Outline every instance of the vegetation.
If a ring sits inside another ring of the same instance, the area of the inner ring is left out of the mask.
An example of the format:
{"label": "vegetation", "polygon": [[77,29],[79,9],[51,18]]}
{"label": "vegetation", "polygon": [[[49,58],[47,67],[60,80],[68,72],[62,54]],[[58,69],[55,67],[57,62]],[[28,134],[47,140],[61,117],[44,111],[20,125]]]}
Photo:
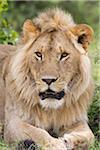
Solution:
{"label": "vegetation", "polygon": [[[17,42],[19,35],[19,31],[21,31],[22,23],[24,22],[25,18],[31,18],[31,19],[36,16],[38,12],[43,10],[47,8],[58,7],[62,8],[66,11],[70,12],[74,18],[77,23],[81,23],[83,22],[88,24],[91,25],[95,32],[94,37],[94,41],[92,45],[90,47],[90,56],[92,60],[93,68],[93,74],[95,81],[95,91],[93,100],[93,104],[91,106],[89,110],[89,124],[94,133],[96,138],[96,142],[92,145],[90,146],[90,150],[99,150],[100,148],[98,140],[99,138],[99,115],[100,111],[99,107],[100,91],[100,65],[99,46],[99,42],[100,36],[99,38],[100,33],[99,26],[99,1],[88,1],[84,0],[76,1],[64,1],[58,0],[38,1],[27,1],[29,0],[23,1],[14,1],[0,0],[0,43],[7,44],[14,44]],[[9,146],[4,143],[4,141],[0,141],[0,150],[10,150]]]}
{"label": "vegetation", "polygon": [[7,43],[10,44],[15,44],[18,38],[18,34],[12,27],[8,22],[9,18],[8,20],[5,16],[5,12],[9,11],[8,10],[8,5],[7,0],[0,0],[0,43],[7,44]]}

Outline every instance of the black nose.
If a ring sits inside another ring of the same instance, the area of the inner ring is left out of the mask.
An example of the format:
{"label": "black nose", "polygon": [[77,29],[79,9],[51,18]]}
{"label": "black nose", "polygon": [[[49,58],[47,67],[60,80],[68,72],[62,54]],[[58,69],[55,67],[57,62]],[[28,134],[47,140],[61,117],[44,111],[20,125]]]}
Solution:
{"label": "black nose", "polygon": [[58,79],[51,78],[51,79],[46,78],[48,79],[43,78],[42,80],[45,82],[49,85],[53,82],[54,82]]}

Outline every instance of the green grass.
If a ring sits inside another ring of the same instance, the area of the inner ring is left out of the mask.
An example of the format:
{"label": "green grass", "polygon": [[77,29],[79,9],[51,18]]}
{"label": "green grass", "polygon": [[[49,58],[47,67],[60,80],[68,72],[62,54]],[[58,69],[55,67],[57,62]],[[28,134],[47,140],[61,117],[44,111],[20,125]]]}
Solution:
{"label": "green grass", "polygon": [[[10,146],[6,144],[3,140],[0,140],[0,150],[15,150],[14,146]],[[94,144],[91,145],[89,149],[90,150],[100,150],[100,144],[98,140],[95,140]],[[43,150],[41,147],[39,150]]]}
{"label": "green grass", "polygon": [[9,146],[10,145],[8,145],[2,140],[0,140],[0,150],[11,150]]}
{"label": "green grass", "polygon": [[90,150],[100,150],[100,142],[97,140],[95,140],[94,144],[91,145],[89,149]]}

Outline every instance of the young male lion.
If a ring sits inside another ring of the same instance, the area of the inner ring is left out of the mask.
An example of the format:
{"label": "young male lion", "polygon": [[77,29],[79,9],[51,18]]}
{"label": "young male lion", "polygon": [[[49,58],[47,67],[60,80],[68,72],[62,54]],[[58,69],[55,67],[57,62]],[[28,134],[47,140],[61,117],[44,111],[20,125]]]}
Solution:
{"label": "young male lion", "polygon": [[2,88],[0,94],[2,95],[0,101],[3,102],[5,101],[5,114],[4,135],[4,139],[9,142],[19,141],[28,139],[34,141],[42,146],[46,150],[59,150],[76,149],[85,147],[90,144],[94,137],[92,132],[89,127],[87,123],[87,109],[91,101],[93,90],[93,86],[91,74],[91,67],[87,49],[93,35],[93,30],[88,25],[84,24],[75,24],[72,18],[69,14],[65,14],[62,10],[54,9],[39,14],[39,16],[32,21],[30,20],[26,20],[23,26],[23,36],[20,41],[15,50],[11,51],[8,45],[3,54],[3,49],[1,46],[0,55],[0,66],[1,76],[0,80],[2,84]]}

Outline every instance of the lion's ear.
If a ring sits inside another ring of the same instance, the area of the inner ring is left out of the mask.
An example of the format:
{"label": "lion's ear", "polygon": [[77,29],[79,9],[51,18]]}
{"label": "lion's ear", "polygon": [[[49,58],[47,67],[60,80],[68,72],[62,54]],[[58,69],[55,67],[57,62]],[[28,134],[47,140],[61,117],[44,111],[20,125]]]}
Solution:
{"label": "lion's ear", "polygon": [[71,31],[76,37],[77,35],[77,39],[78,43],[82,44],[82,47],[86,50],[91,41],[93,37],[93,33],[94,33],[92,28],[89,26],[85,24],[81,24],[77,25],[71,29]]}
{"label": "lion's ear", "polygon": [[33,23],[30,19],[28,19],[24,22],[23,27],[23,40],[25,41],[31,38],[33,38],[37,36],[39,32],[35,25]]}

